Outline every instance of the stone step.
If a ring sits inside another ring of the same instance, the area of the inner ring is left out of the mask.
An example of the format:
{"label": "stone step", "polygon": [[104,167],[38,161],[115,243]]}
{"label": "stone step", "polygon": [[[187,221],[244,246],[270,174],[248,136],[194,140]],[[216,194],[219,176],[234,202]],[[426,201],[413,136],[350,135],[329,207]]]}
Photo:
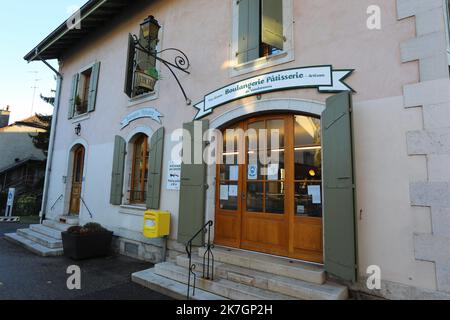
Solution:
{"label": "stone step", "polygon": [[[239,250],[216,247],[213,250],[215,261],[259,271],[304,281],[321,285],[326,282],[326,274],[324,268],[320,266],[280,257],[271,256],[258,253],[250,252]],[[199,248],[198,256],[203,257],[206,248]]]}
{"label": "stone step", "polygon": [[[145,287],[155,291],[159,292],[172,298],[180,300],[186,300],[187,296],[187,285],[181,283],[156,274],[154,269],[146,270],[132,274],[132,281]],[[223,297],[202,290],[198,288],[194,297],[191,297],[192,300],[228,300]]]}
{"label": "stone step", "polygon": [[62,248],[63,246],[62,241],[54,238],[49,237],[40,233],[38,233],[30,229],[18,229],[16,233],[20,236],[21,236],[30,240],[46,247],[52,249]]}
{"label": "stone step", "polygon": [[49,257],[62,256],[64,253],[62,248],[54,249],[48,248],[19,235],[15,233],[5,234],[5,239],[13,243],[17,244],[38,255],[44,257]]}
{"label": "stone step", "polygon": [[[326,283],[321,285],[304,281],[276,275],[264,272],[222,263],[217,261],[214,265],[214,276],[231,281],[291,296],[303,300],[344,300],[348,299],[348,288],[331,282]],[[189,260],[187,256],[177,256],[177,265],[187,269],[189,264]],[[198,271],[202,271],[202,258],[196,255],[192,257],[192,262],[196,264]]]}
{"label": "stone step", "polygon": [[78,216],[60,216],[58,220],[60,221],[57,221],[63,224],[67,224],[71,226],[75,226],[79,225],[79,220]]}
{"label": "stone step", "polygon": [[44,225],[37,224],[35,225],[31,225],[30,228],[33,231],[55,239],[60,240],[62,239],[61,231]]}
{"label": "stone step", "polygon": [[[234,300],[295,300],[293,297],[269,291],[223,279],[217,279],[214,281],[207,280],[201,278],[201,274],[197,271],[197,279],[196,284],[199,289]],[[173,263],[168,262],[155,265],[155,274],[186,284],[188,283],[188,269],[179,266]],[[191,280],[193,284],[194,280],[192,276]]]}
{"label": "stone step", "polygon": [[64,232],[68,230],[73,225],[66,224],[51,220],[44,220],[43,223],[43,225],[53,229],[60,230],[58,231]]}

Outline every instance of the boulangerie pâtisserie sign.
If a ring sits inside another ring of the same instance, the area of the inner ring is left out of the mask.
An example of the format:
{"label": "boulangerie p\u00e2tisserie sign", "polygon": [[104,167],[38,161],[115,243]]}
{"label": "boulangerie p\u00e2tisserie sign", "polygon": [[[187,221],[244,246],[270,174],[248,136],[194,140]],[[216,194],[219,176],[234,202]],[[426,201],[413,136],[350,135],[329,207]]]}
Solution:
{"label": "boulangerie p\u00e2tisserie sign", "polygon": [[212,113],[214,109],[232,101],[250,96],[276,91],[285,90],[307,88],[316,88],[322,93],[336,93],[346,91],[354,91],[344,81],[354,70],[350,69],[340,70],[334,70],[331,65],[304,67],[278,71],[257,76],[231,84],[210,93],[204,97],[204,100],[194,106],[198,111],[195,120],[198,120]]}

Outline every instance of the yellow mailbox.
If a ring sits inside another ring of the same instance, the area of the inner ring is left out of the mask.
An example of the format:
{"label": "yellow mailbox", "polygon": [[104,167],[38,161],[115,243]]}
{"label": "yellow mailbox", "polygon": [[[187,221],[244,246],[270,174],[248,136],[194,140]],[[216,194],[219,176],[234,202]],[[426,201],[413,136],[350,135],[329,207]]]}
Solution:
{"label": "yellow mailbox", "polygon": [[150,210],[145,212],[144,217],[144,237],[149,238],[159,238],[170,235],[170,222],[171,216],[169,212],[168,212]]}

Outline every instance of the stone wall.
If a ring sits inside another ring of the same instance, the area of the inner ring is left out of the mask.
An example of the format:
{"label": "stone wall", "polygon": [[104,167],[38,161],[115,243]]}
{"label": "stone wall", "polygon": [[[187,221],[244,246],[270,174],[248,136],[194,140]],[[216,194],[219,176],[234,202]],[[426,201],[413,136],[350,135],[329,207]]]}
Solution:
{"label": "stone wall", "polygon": [[420,67],[420,83],[405,85],[404,90],[404,108],[421,108],[423,113],[423,130],[407,133],[408,154],[412,157],[426,157],[428,176],[428,181],[411,181],[410,190],[411,206],[426,208],[431,219],[432,232],[428,234],[422,233],[414,233],[415,253],[416,259],[435,263],[437,289],[441,292],[450,292],[450,143],[450,87],[445,16],[445,4],[443,0],[397,0],[398,12],[398,20],[415,17],[416,23],[416,37],[407,41],[401,45],[402,62],[419,61]]}

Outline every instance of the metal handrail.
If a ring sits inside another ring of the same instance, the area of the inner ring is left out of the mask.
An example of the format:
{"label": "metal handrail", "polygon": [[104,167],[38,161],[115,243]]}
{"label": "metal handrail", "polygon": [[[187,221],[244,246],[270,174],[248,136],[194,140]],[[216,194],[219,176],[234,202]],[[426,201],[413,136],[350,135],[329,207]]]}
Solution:
{"label": "metal handrail", "polygon": [[186,252],[188,255],[189,260],[188,271],[188,281],[187,296],[187,300],[190,300],[191,294],[191,277],[195,278],[194,279],[192,296],[195,296],[196,286],[197,274],[194,272],[196,268],[196,264],[192,262],[192,251],[193,241],[201,234],[208,233],[208,238],[207,242],[205,246],[206,250],[203,256],[203,279],[214,281],[214,255],[212,251],[214,246],[211,242],[211,230],[214,224],[214,221],[209,221],[186,243]]}
{"label": "metal handrail", "polygon": [[91,219],[93,219],[93,215],[91,211],[87,205],[86,204],[83,198],[83,197],[80,196],[80,199],[84,206],[87,210],[89,214]]}
{"label": "metal handrail", "polygon": [[50,209],[52,212],[58,202],[64,197],[62,193],[58,198],[53,204]]}

